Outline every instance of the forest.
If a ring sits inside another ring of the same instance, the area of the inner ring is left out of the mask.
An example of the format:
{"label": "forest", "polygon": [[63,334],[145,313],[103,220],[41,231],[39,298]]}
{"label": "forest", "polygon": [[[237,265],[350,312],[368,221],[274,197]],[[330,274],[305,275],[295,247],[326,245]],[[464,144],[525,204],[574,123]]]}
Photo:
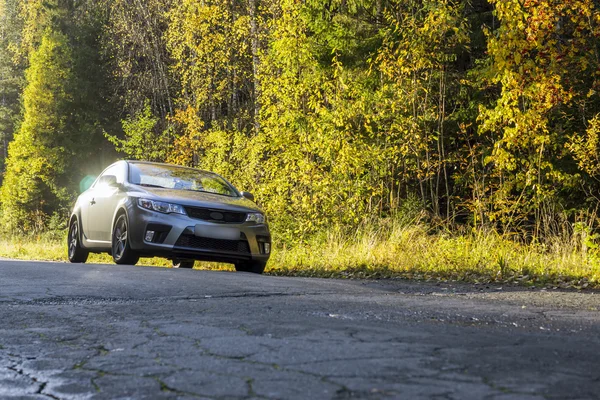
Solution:
{"label": "forest", "polygon": [[596,248],[600,181],[600,2],[589,0],[4,0],[0,0],[0,165],[1,169],[0,220],[4,232],[27,235],[63,227],[83,179],[119,158],[152,160],[194,166],[220,173],[242,190],[251,191],[268,215],[279,247],[293,248],[334,233],[350,239],[360,231],[383,232],[394,224],[426,226],[427,234],[457,235],[494,233],[517,243],[550,246],[558,237],[587,253]]}

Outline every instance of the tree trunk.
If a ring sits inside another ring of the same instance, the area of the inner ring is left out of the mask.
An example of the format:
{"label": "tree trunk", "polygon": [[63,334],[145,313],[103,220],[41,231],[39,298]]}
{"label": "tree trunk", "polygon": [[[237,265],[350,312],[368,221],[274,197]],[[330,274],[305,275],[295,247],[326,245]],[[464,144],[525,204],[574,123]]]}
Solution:
{"label": "tree trunk", "polygon": [[258,133],[260,126],[259,118],[260,114],[260,83],[258,75],[259,62],[260,62],[258,54],[259,48],[259,43],[257,21],[257,16],[258,0],[248,0],[250,18],[251,38],[251,45],[253,69],[254,103],[254,121],[255,133]]}

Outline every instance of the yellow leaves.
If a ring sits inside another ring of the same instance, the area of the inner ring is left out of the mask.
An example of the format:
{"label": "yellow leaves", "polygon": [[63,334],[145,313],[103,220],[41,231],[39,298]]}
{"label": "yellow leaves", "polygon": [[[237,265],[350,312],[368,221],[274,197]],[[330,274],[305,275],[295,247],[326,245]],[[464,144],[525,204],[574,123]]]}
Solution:
{"label": "yellow leaves", "polygon": [[[566,2],[555,0],[525,1],[522,6],[513,1],[494,1],[500,24],[495,36],[488,41],[488,51],[493,60],[491,82],[501,82],[502,93],[493,109],[485,110],[480,114],[482,132],[491,132],[501,135],[491,159],[502,169],[522,172],[515,175],[515,181],[527,186],[537,184],[546,179],[552,181],[560,178],[554,171],[556,160],[550,161],[557,138],[556,125],[562,126],[560,110],[568,110],[577,100],[577,96],[586,96],[588,91],[578,93],[570,86],[579,81],[587,74],[593,61],[587,48],[595,46],[593,37],[580,34],[588,29],[588,18],[594,5],[589,0]],[[576,140],[569,147],[583,157],[584,152],[581,143]],[[540,193],[540,188],[536,187],[535,192]]]}
{"label": "yellow leaves", "polygon": [[396,15],[390,15],[391,22],[395,22],[395,29],[384,30],[384,46],[379,50],[376,60],[379,65],[379,70],[391,78],[403,77],[429,69],[439,69],[455,60],[457,52],[463,47],[467,46],[469,42],[468,30],[466,22],[460,13],[460,7],[443,2],[428,2],[418,13],[398,15],[402,20],[395,21]]}
{"label": "yellow leaves", "polygon": [[596,114],[592,119],[588,121],[588,128],[584,134],[575,134],[571,136],[569,141],[566,146],[569,151],[573,154],[578,163],[579,168],[595,178],[600,177],[600,114]]}
{"label": "yellow leaves", "polygon": [[[324,9],[322,0],[261,1],[257,19],[250,15],[247,2],[174,0],[164,16],[166,31],[161,39],[167,44],[174,94],[172,123],[176,136],[168,161],[184,164],[194,164],[226,174],[236,184],[255,193],[271,216],[276,232],[291,237],[312,233],[335,223],[352,226],[366,213],[385,215],[407,192],[418,191],[424,202],[467,202],[471,196],[476,207],[516,207],[514,193],[538,194],[562,181],[553,163],[563,154],[561,137],[577,117],[572,113],[561,120],[569,107],[586,106],[596,100],[588,84],[585,101],[572,90],[575,79],[578,86],[595,67],[589,39],[593,27],[585,25],[581,15],[596,15],[591,1],[561,2],[557,0],[493,0],[497,12],[493,32],[487,32],[488,68],[476,76],[465,72],[480,54],[479,15],[467,2],[433,1],[382,2],[382,13],[374,3],[342,2]],[[135,60],[128,60],[122,67],[135,72]],[[259,39],[259,48],[253,59],[253,39]],[[473,54],[468,47],[472,36],[476,39]],[[258,23],[258,34],[252,33],[252,22]],[[487,200],[492,192],[502,192],[497,198]]]}
{"label": "yellow leaves", "polygon": [[521,54],[518,52],[517,51],[514,55],[514,60],[515,64],[520,64],[521,58]]}
{"label": "yellow leaves", "polygon": [[189,136],[193,137],[197,136],[204,126],[203,120],[199,117],[198,112],[194,107],[189,106],[184,109],[177,109],[171,119],[175,122],[180,124],[184,126]]}
{"label": "yellow leaves", "polygon": [[173,122],[182,128],[182,133],[175,140],[167,158],[167,162],[183,165],[193,165],[193,158],[197,151],[202,147],[202,143],[200,133],[204,125],[204,123],[198,115],[197,111],[193,106],[189,106],[185,109],[180,109],[176,110],[174,115],[171,119]]}
{"label": "yellow leaves", "polygon": [[182,96],[186,105],[192,105],[199,112],[213,106],[217,102],[224,101],[229,96],[226,77],[233,73],[237,80],[234,84],[241,85],[248,76],[251,60],[249,49],[250,35],[250,21],[248,16],[230,8],[230,4],[223,0],[208,3],[187,0],[176,3],[168,13],[169,24],[165,34],[167,46],[174,60],[173,71],[182,87]]}

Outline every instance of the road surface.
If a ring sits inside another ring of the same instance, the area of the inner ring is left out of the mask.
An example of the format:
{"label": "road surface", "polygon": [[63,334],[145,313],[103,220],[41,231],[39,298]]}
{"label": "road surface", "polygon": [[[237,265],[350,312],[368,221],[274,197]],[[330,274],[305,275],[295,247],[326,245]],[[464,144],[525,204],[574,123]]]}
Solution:
{"label": "road surface", "polygon": [[244,273],[200,271],[128,266],[9,261],[0,261],[0,398],[29,399],[253,399],[270,398],[293,399],[564,399],[600,399],[600,293],[445,283],[310,279],[261,276]]}

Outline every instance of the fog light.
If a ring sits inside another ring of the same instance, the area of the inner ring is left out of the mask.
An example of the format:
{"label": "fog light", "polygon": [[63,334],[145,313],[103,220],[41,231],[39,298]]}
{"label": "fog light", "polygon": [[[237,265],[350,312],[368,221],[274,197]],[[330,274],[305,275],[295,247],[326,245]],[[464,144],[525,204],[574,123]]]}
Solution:
{"label": "fog light", "polygon": [[271,245],[270,243],[265,243],[263,244],[264,246],[264,250],[265,254],[269,254],[270,253],[270,249]]}
{"label": "fog light", "polygon": [[145,236],[145,241],[150,242],[152,241],[155,233],[155,231],[149,230],[147,230]]}

